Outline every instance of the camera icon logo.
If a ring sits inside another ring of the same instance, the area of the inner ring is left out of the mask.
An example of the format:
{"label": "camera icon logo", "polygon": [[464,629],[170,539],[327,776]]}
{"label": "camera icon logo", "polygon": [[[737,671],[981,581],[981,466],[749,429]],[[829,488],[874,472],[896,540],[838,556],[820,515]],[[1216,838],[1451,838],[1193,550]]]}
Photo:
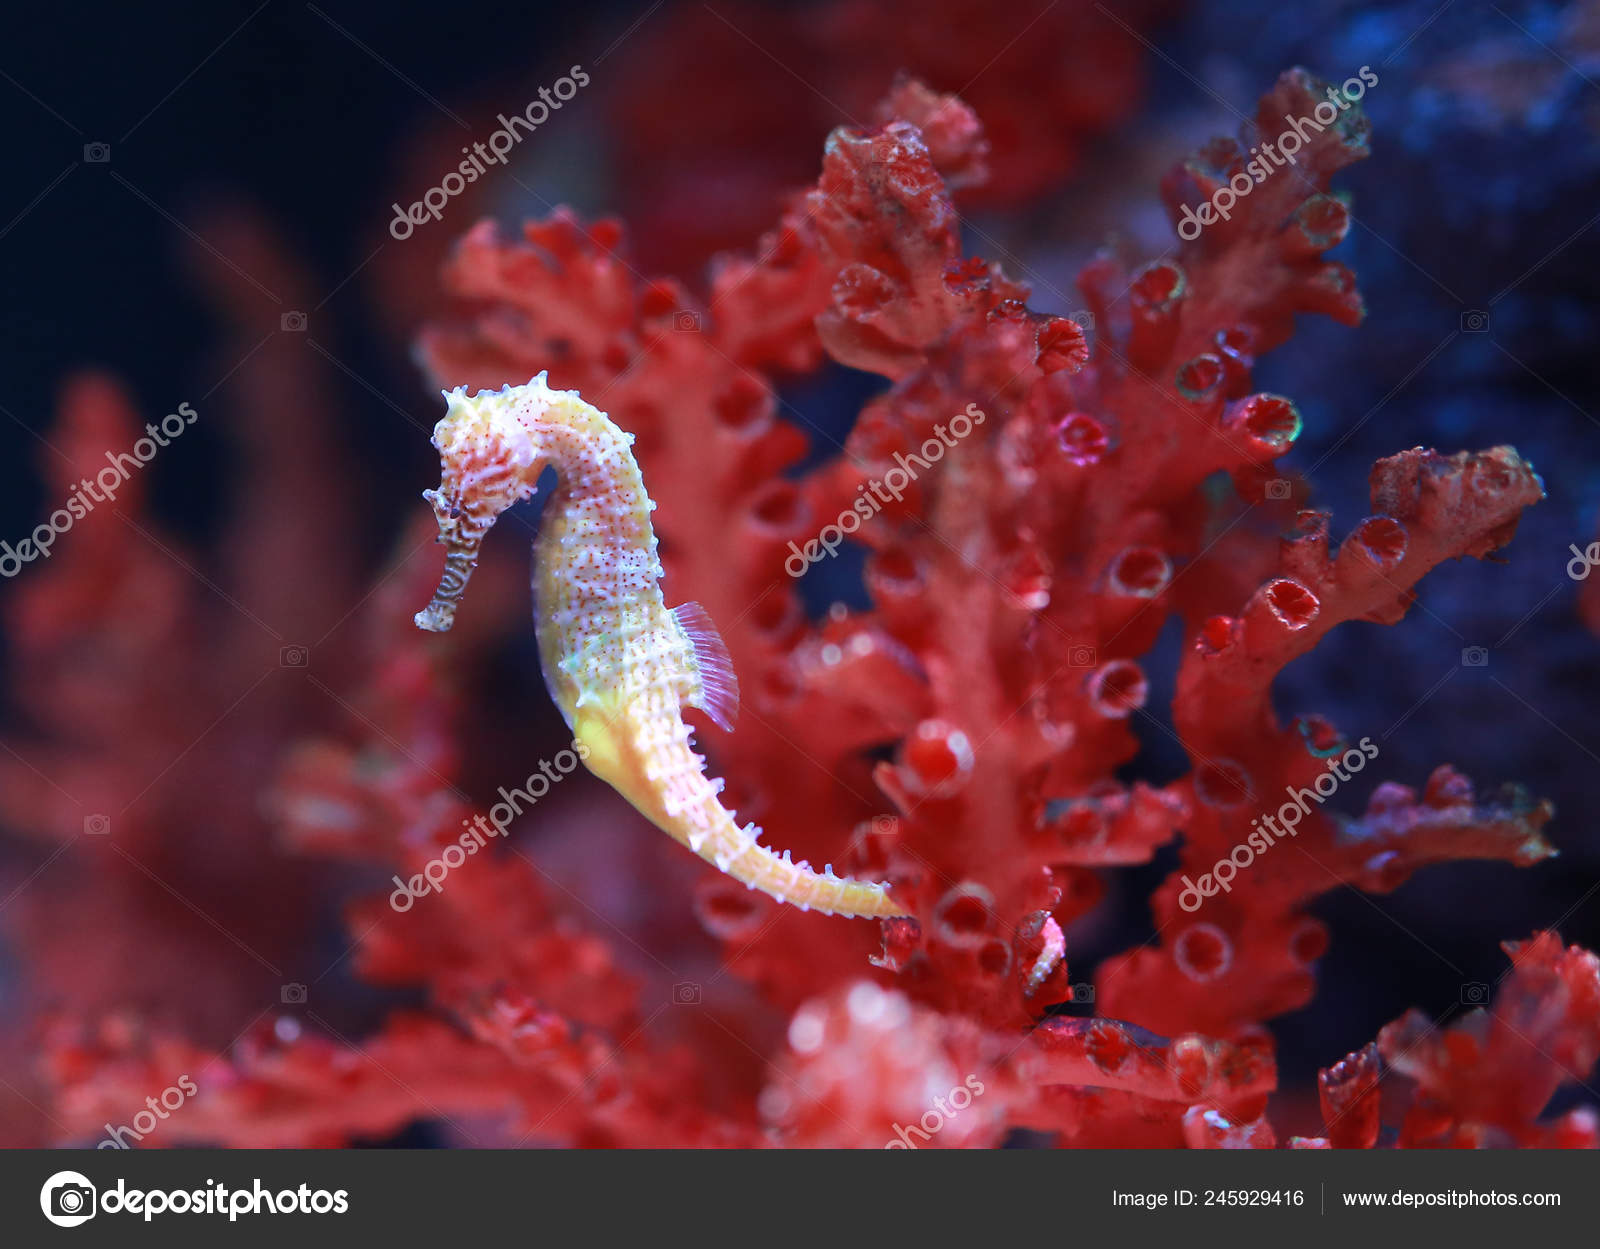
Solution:
{"label": "camera icon logo", "polygon": [[83,158],[85,163],[96,164],[110,163],[111,155],[110,145],[103,142],[92,142],[85,145],[83,151]]}
{"label": "camera icon logo", "polygon": [[1481,982],[1469,982],[1462,985],[1460,993],[1460,1001],[1463,1006],[1475,1007],[1486,1005],[1490,999],[1490,986]]}
{"label": "camera icon logo", "polygon": [[701,318],[699,313],[691,311],[679,311],[674,314],[674,330],[682,332],[698,332],[701,328]]}
{"label": "camera icon logo", "polygon": [[1462,313],[1460,319],[1460,327],[1462,332],[1472,333],[1487,332],[1490,327],[1489,312],[1481,310],[1469,310]]}
{"label": "camera icon logo", "polygon": [[679,982],[672,987],[672,1000],[675,1005],[697,1005],[701,1003],[702,997],[701,985],[694,982]]}
{"label": "camera icon logo", "polygon": [[280,649],[280,666],[284,668],[307,668],[309,661],[309,651],[307,647],[301,646],[287,646]]}
{"label": "camera icon logo", "polygon": [[1085,668],[1090,668],[1098,666],[1097,651],[1095,647],[1083,644],[1075,644],[1068,649],[1068,663],[1070,667]]}
{"label": "camera icon logo", "polygon": [[1480,646],[1470,646],[1463,649],[1461,653],[1461,662],[1464,667],[1486,667],[1488,663],[1489,653],[1487,648]]}
{"label": "camera icon logo", "polygon": [[1092,332],[1095,328],[1095,320],[1093,312],[1087,309],[1082,309],[1071,313],[1069,319],[1075,322],[1086,332]]}
{"label": "camera icon logo", "polygon": [[95,813],[84,818],[84,833],[90,835],[108,835],[111,830],[111,822],[109,817],[103,814]]}
{"label": "camera icon logo", "polygon": [[307,988],[305,984],[296,982],[283,984],[281,991],[281,1002],[286,1005],[295,1005],[307,1003]]}
{"label": "camera icon logo", "polygon": [[97,1209],[97,1191],[87,1177],[77,1171],[60,1171],[49,1177],[41,1189],[41,1209],[47,1220],[56,1226],[69,1227],[78,1226],[95,1216]]}
{"label": "camera icon logo", "polygon": [[1093,985],[1089,983],[1075,983],[1070,986],[1070,995],[1067,1000],[1074,1004],[1087,1004],[1092,1005],[1095,1001],[1095,990]]}
{"label": "camera icon logo", "polygon": [[307,328],[307,315],[303,311],[291,310],[282,314],[280,320],[280,326],[283,331],[290,332],[304,332]]}
{"label": "camera icon logo", "polygon": [[1291,497],[1292,489],[1290,481],[1286,479],[1272,479],[1265,483],[1264,492],[1265,498],[1271,500],[1286,500]]}

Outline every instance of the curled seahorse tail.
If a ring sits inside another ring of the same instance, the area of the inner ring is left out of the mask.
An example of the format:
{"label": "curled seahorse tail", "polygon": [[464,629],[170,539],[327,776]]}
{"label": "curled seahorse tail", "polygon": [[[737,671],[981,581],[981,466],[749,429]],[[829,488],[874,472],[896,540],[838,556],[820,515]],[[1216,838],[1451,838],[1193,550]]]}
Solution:
{"label": "curled seahorse tail", "polygon": [[893,901],[885,884],[834,875],[830,865],[820,874],[804,862],[794,863],[786,850],[781,856],[757,841],[759,830],[752,825],[739,829],[728,812],[728,825],[734,836],[726,842],[704,847],[699,853],[722,871],[754,889],[758,889],[781,902],[834,915],[859,918],[893,918],[909,914]]}
{"label": "curled seahorse tail", "polygon": [[760,830],[753,825],[738,827],[731,812],[725,811],[727,834],[713,836],[696,852],[731,877],[782,902],[831,915],[860,918],[894,918],[909,914],[891,898],[886,884],[836,876],[829,865],[821,874],[804,862],[794,863],[786,850],[781,856],[757,840]]}
{"label": "curled seahorse tail", "polygon": [[[760,831],[753,823],[741,827],[719,798],[722,782],[705,776],[703,759],[689,746],[689,730],[679,722],[671,721],[649,726],[635,724],[633,748],[651,784],[645,792],[631,793],[625,784],[619,786],[636,806],[678,841],[731,877],[784,903],[829,914],[861,918],[895,918],[910,914],[893,900],[886,884],[836,876],[829,865],[820,874],[804,862],[794,862],[787,850],[780,855],[758,841]],[[590,756],[589,767],[596,770],[597,757]]]}

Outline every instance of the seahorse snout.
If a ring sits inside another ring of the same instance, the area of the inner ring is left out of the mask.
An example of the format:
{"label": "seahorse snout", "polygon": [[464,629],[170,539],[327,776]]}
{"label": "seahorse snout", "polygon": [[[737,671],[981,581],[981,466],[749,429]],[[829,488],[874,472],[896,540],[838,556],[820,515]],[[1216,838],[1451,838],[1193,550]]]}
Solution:
{"label": "seahorse snout", "polygon": [[447,548],[446,563],[438,589],[428,607],[413,618],[424,631],[448,631],[477,560],[483,538],[503,511],[533,494],[543,464],[517,404],[527,387],[467,395],[464,387],[444,393],[448,411],[436,426],[432,440],[441,457],[440,487],[423,493],[434,512],[439,530],[438,541]]}

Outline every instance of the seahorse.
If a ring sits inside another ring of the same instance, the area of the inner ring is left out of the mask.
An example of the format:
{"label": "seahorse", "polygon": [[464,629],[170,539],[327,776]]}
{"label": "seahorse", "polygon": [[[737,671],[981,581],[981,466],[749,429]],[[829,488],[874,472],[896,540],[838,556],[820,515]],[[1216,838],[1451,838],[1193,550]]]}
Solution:
{"label": "seahorse", "polygon": [[533,494],[544,468],[553,466],[558,480],[534,543],[534,613],[541,664],[550,693],[566,720],[587,766],[659,828],[734,879],[799,908],[852,917],[889,918],[908,914],[892,900],[886,885],[820,872],[762,845],[755,824],[739,825],[719,797],[724,781],[708,777],[681,709],[696,707],[730,731],[738,710],[738,684],[728,652],[704,608],[693,602],[668,611],[658,582],[663,577],[651,515],[655,509],[632,451],[633,437],[575,392],[552,390],[543,373],[524,385],[467,395],[465,386],[443,393],[448,406],[431,439],[441,458],[441,486],[423,493],[435,515],[447,557],[439,588],[414,621],[422,630],[449,630],[488,531],[502,512]]}

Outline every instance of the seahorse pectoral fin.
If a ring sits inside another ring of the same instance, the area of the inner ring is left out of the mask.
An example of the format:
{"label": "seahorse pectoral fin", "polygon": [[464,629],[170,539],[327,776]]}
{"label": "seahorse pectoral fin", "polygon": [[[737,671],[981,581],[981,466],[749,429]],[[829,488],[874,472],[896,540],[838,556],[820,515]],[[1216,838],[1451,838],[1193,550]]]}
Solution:
{"label": "seahorse pectoral fin", "polygon": [[674,609],[672,614],[692,649],[696,673],[695,685],[684,701],[688,705],[701,709],[723,730],[732,731],[738,715],[740,698],[738,682],[729,651],[705,608],[699,602],[688,602]]}

